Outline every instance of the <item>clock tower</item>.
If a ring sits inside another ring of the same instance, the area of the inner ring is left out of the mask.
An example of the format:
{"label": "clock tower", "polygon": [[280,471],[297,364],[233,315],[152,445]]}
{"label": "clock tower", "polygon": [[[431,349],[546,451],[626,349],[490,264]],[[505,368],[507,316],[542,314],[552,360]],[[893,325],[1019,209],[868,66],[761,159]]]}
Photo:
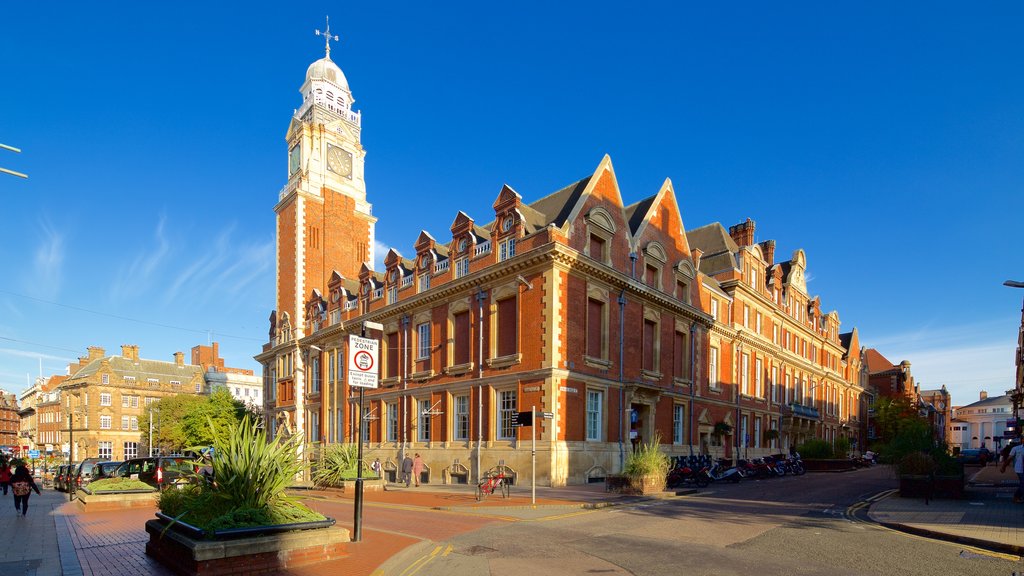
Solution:
{"label": "clock tower", "polygon": [[354,99],[344,73],[330,57],[332,36],[328,27],[325,33],[325,56],[309,65],[301,88],[302,104],[294,113],[286,133],[287,182],[280,192],[276,206],[277,256],[276,316],[278,330],[286,329],[295,340],[306,335],[303,324],[304,305],[315,289],[326,296],[327,283],[334,271],[349,279],[357,278],[362,263],[372,268],[375,221],[366,194],[364,175],[365,150],[361,144],[361,113],[352,109]]}

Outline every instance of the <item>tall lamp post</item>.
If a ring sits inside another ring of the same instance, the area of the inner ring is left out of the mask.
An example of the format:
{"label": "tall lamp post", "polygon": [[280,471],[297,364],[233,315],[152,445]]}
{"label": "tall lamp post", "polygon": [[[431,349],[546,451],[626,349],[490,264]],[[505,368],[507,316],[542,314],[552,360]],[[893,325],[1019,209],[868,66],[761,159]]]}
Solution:
{"label": "tall lamp post", "polygon": [[[1015,354],[1016,375],[1015,382],[1015,388],[1011,394],[1015,420],[1019,419],[1019,412],[1024,396],[1024,301],[1022,301],[1021,319],[1021,323],[1018,334],[1018,344]],[[1024,282],[1008,280],[1003,283],[1005,287],[1024,288]]]}

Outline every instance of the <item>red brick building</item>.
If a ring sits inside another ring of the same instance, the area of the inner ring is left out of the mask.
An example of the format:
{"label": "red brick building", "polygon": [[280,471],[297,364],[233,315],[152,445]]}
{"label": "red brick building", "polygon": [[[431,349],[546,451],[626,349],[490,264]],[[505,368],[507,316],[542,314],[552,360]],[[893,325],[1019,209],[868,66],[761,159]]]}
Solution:
{"label": "red brick building", "polygon": [[[371,269],[374,222],[365,193],[360,123],[346,79],[329,55],[310,66],[302,88],[303,100],[287,131],[289,177],[277,201],[277,294],[267,342],[256,358],[263,366],[267,425],[272,434],[299,434],[303,456],[328,443],[355,441],[358,422],[363,421],[363,440],[392,472],[406,452],[422,454],[430,481],[476,478],[481,471],[503,463],[517,475],[529,471],[531,427],[514,427],[516,414],[533,407],[554,417],[534,422],[538,439],[538,480],[544,484],[583,483],[619,471],[632,440],[647,441],[658,435],[668,453],[766,453],[813,436],[858,438],[866,395],[856,332],[840,334],[838,313],[822,313],[819,299],[806,294],[804,251],[797,250],[790,261],[774,262],[774,242],[755,244],[751,220],[727,232],[717,224],[686,233],[671,181],[640,201],[625,203],[607,155],[589,176],[529,202],[507,185],[497,192],[491,212],[479,219],[457,210],[444,237],[410,232],[409,250],[391,249],[380,272]],[[367,391],[362,415],[345,380],[347,337],[361,334],[366,321],[384,328],[366,335],[380,339],[380,388]],[[718,423],[730,424],[735,431],[722,443],[714,433]]]}
{"label": "red brick building", "polygon": [[[835,439],[846,436],[857,446],[863,446],[862,422],[866,405],[857,331],[841,334],[838,311],[823,313],[820,298],[808,294],[806,282],[807,260],[803,250],[794,251],[789,261],[775,261],[775,240],[755,242],[756,223],[750,219],[727,229],[717,222],[687,232],[690,246],[697,251],[701,278],[701,305],[715,320],[708,348],[709,379],[699,420],[702,448],[725,441],[724,452],[730,456],[737,449],[743,457],[783,451],[812,438]],[[722,441],[710,434],[718,421],[731,426],[734,432]]]}

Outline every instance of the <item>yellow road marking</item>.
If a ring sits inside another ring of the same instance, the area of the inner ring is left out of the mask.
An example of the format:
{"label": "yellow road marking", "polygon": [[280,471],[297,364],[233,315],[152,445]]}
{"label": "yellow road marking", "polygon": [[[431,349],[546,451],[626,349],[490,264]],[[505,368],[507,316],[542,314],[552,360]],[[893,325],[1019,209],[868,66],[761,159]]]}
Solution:
{"label": "yellow road marking", "polygon": [[435,558],[441,549],[441,546],[437,546],[428,554],[426,554],[414,562],[399,574],[402,576],[412,576],[428,563]]}
{"label": "yellow road marking", "polygon": [[442,557],[447,557],[449,553],[453,550],[453,545],[449,544],[446,549],[442,555]]}
{"label": "yellow road marking", "polygon": [[879,529],[886,530],[907,537],[957,548],[961,550],[966,550],[976,554],[983,555],[1015,562],[1021,560],[1020,556],[1016,555],[992,551],[962,543],[932,538],[890,528],[874,521],[862,520],[854,515],[855,512],[886,496],[889,496],[897,491],[893,490],[879,495],[874,498],[854,504],[847,508],[846,513],[847,519],[858,522],[874,526]]}

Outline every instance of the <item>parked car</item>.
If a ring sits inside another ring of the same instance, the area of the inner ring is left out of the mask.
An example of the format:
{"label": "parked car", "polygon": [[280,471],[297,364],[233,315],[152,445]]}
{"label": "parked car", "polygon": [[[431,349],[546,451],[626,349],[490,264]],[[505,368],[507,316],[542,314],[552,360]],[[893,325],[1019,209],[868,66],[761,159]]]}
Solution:
{"label": "parked car", "polygon": [[170,486],[179,487],[189,482],[196,472],[196,467],[192,458],[179,455],[173,456],[149,457],[131,459],[124,462],[114,472],[114,476],[136,479],[156,488],[162,490]]}
{"label": "parked car", "polygon": [[959,458],[962,463],[966,464],[985,465],[992,460],[992,453],[986,448],[979,448],[975,449],[964,449],[960,451]]}
{"label": "parked car", "polygon": [[53,484],[53,489],[57,491],[57,492],[61,492],[63,489],[60,482],[60,475],[63,471],[63,467],[65,467],[65,464],[57,464],[53,469],[53,474],[50,478]]}
{"label": "parked car", "polygon": [[72,469],[71,478],[69,485],[69,490],[76,490],[86,486],[91,482],[95,466],[101,462],[108,461],[104,458],[92,457],[84,460]]}
{"label": "parked car", "polygon": [[110,478],[118,467],[122,464],[123,461],[107,461],[103,462],[97,463],[93,469],[92,478],[93,481],[105,478]]}
{"label": "parked car", "polygon": [[54,481],[57,489],[64,492],[68,492],[70,489],[70,478],[76,464],[65,464],[60,466],[60,467]]}

